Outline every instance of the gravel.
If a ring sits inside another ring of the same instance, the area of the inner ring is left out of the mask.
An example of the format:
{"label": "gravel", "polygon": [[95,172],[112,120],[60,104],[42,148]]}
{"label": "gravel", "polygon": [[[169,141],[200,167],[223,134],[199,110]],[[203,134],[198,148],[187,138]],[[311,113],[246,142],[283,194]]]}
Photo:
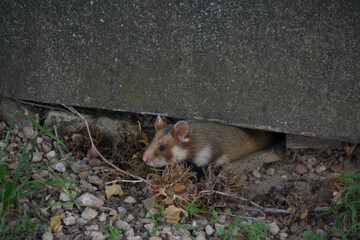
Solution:
{"label": "gravel", "polygon": [[[201,227],[194,230],[187,230],[170,227],[160,228],[153,237],[152,234],[154,223],[147,209],[156,217],[159,210],[153,206],[151,195],[144,184],[136,183],[118,183],[124,191],[125,197],[114,196],[110,199],[106,199],[104,187],[107,182],[106,177],[112,169],[105,164],[93,150],[87,150],[79,159],[73,158],[71,162],[64,160],[55,164],[49,169],[44,169],[33,175],[32,180],[43,182],[54,179],[53,174],[49,170],[53,169],[62,178],[74,179],[79,185],[70,183],[66,184],[73,196],[77,195],[76,202],[83,206],[79,209],[72,205],[61,205],[72,201],[62,188],[46,188],[44,199],[44,206],[52,206],[51,208],[43,213],[43,217],[48,220],[57,214],[66,213],[60,223],[65,226],[59,233],[52,232],[52,229],[44,229],[38,237],[45,240],[58,239],[109,239],[109,236],[101,229],[106,229],[110,226],[122,231],[123,239],[149,239],[153,240],[168,239],[191,239],[188,234],[199,239],[216,239],[216,232],[223,228],[228,229],[230,223],[234,222],[234,217],[222,214],[227,209],[231,209],[233,215],[263,217],[263,215],[251,211],[243,212],[241,207],[236,206],[246,203],[239,200],[234,204],[222,202],[224,207],[214,209],[219,212],[219,219],[216,223],[208,224],[215,218],[210,214],[199,214],[192,216],[191,221],[186,221],[182,224]],[[345,158],[334,158],[334,163],[322,163],[318,165],[318,160],[329,156],[321,157],[311,150],[300,151],[296,161],[292,161],[294,154],[293,150],[287,150],[286,155],[283,160],[247,171],[242,172],[242,182],[250,192],[256,192],[251,199],[258,204],[261,196],[266,193],[277,194],[285,194],[290,179],[302,178],[309,181],[296,182],[290,189],[307,193],[316,188],[319,179],[331,179],[333,172],[349,171],[354,169],[354,163]],[[269,229],[268,239],[301,239],[304,229],[312,229],[325,235],[325,229],[331,229],[331,221],[325,221],[311,218],[314,223],[299,227],[299,222],[292,222],[286,226],[278,221],[277,216],[269,214],[266,218],[266,223]],[[28,172],[35,172],[39,167],[61,160],[61,155],[47,136],[41,135],[28,150],[33,152],[33,169]],[[14,131],[17,135],[12,137],[8,148],[10,161],[9,166],[12,172],[17,166],[17,159],[26,142],[35,136],[35,130],[31,127],[20,130]],[[33,194],[27,201],[23,200],[23,206],[31,208],[33,202],[39,204],[41,195]],[[160,217],[157,226],[166,225],[164,218]],[[5,142],[0,140],[0,147],[5,148]],[[271,192],[273,186],[281,186],[275,191]],[[280,216],[286,219],[286,214]],[[254,221],[249,220],[249,225]],[[5,158],[1,154],[0,159]]]}

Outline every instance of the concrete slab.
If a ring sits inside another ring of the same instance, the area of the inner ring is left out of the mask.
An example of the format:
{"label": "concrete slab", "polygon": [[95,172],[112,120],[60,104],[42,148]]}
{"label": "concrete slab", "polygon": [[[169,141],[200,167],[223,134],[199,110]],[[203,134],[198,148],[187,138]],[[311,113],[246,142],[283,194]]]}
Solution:
{"label": "concrete slab", "polygon": [[124,111],[157,113],[182,118],[200,118],[213,119],[240,126],[347,141],[360,142],[360,17],[360,2],[355,0],[342,2],[326,1],[231,1],[211,2],[205,0],[176,2],[162,1],[97,1],[84,1],[80,2],[5,0],[0,3],[1,27],[1,45],[0,96],[35,101]]}

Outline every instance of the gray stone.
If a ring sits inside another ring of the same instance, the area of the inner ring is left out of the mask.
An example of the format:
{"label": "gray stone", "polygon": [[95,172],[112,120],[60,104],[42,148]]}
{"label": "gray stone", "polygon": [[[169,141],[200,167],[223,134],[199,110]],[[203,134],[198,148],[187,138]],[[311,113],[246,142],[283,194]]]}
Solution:
{"label": "gray stone", "polygon": [[84,180],[88,178],[87,177],[91,174],[90,173],[89,171],[82,171],[84,172],[80,172],[78,175],[80,179],[80,180]]}
{"label": "gray stone", "polygon": [[153,236],[148,239],[150,240],[162,240],[162,238],[157,236]]}
{"label": "gray stone", "polygon": [[132,228],[128,229],[130,230],[125,231],[125,236],[129,237],[133,237],[134,235],[134,229]]}
{"label": "gray stone", "polygon": [[53,240],[53,234],[50,232],[45,232],[42,236],[42,240]]}
{"label": "gray stone", "polygon": [[150,233],[152,233],[153,227],[154,227],[154,223],[149,223],[144,225],[145,229],[148,229],[146,230]]}
{"label": "gray stone", "polygon": [[266,171],[267,174],[272,176],[273,175],[275,174],[275,169],[273,168],[268,168]]}
{"label": "gray stone", "polygon": [[[4,120],[9,126],[10,124],[16,111],[22,112],[22,113],[27,115],[38,122],[38,120],[36,116],[37,115],[39,110],[29,105],[19,103],[19,102],[6,98],[2,98],[3,94],[2,89],[3,91],[3,82],[5,78],[4,79],[1,75],[0,80],[1,84],[0,85],[0,119]],[[30,120],[24,117],[17,113],[15,123],[18,128],[22,129],[25,127],[30,126],[28,127],[33,127],[33,125]],[[15,98],[14,96],[10,96],[10,98]],[[3,6],[1,6],[0,9],[3,9]],[[3,46],[3,43],[1,43],[1,46]],[[1,68],[0,71],[2,71]]]}
{"label": "gray stone", "polygon": [[[77,116],[73,114],[69,114],[64,112],[54,111],[49,111],[46,117],[45,122],[45,128],[49,129],[53,129],[53,126],[56,126],[57,131],[60,136],[67,134],[69,130],[69,126],[75,128],[78,124],[80,120],[81,119]],[[87,120],[91,122],[91,121],[87,115],[86,114]]]}
{"label": "gray stone", "polygon": [[77,218],[76,220],[76,224],[80,227],[84,227],[86,225],[87,221],[83,218]]}
{"label": "gray stone", "polygon": [[280,238],[285,238],[289,235],[288,234],[284,232],[280,232],[279,235]]}
{"label": "gray stone", "polygon": [[92,240],[104,240],[106,239],[106,235],[105,235],[101,232],[93,231],[89,234],[89,238],[90,236]]}
{"label": "gray stone", "polygon": [[127,237],[127,240],[141,240],[142,239],[141,236],[131,236]]}
{"label": "gray stone", "polygon": [[103,206],[104,202],[104,201],[100,199],[89,193],[85,193],[76,199],[76,202],[85,206],[92,207],[99,207]]}
{"label": "gray stone", "polygon": [[296,173],[301,175],[307,172],[307,169],[304,165],[300,164],[295,167],[295,171]]}
{"label": "gray stone", "polygon": [[107,217],[108,216],[104,213],[100,213],[102,214],[98,217],[100,222],[105,222]]}
{"label": "gray stone", "polygon": [[66,170],[66,166],[65,162],[59,162],[53,165],[52,166],[53,169],[60,172],[64,173]]}
{"label": "gray stone", "polygon": [[257,177],[255,178],[260,179],[262,175],[261,174],[256,168],[252,173],[254,177]]}
{"label": "gray stone", "polygon": [[70,196],[66,193],[65,192],[61,192],[60,195],[59,200],[63,202],[67,202],[71,201],[71,200]]}
{"label": "gray stone", "polygon": [[117,229],[126,231],[130,229],[130,225],[125,221],[119,220],[120,221],[116,221],[115,224],[115,228]]}
{"label": "gray stone", "polygon": [[97,176],[96,175],[92,175],[87,177],[87,181],[91,183],[96,185],[100,185],[102,183],[101,179]]}
{"label": "gray stone", "polygon": [[82,160],[80,161],[78,161],[72,164],[71,168],[74,173],[79,173],[84,171],[88,171],[90,168],[86,163],[86,161]]}
{"label": "gray stone", "polygon": [[44,177],[48,176],[50,172],[47,170],[41,170],[39,173],[40,176],[44,178]]}
{"label": "gray stone", "polygon": [[50,146],[46,143],[43,142],[42,145],[42,149],[43,147],[44,152],[48,153],[49,152],[52,150]]}
{"label": "gray stone", "polygon": [[326,166],[322,165],[316,167],[316,172],[319,173],[320,173],[326,170]]}
{"label": "gray stone", "polygon": [[89,207],[86,207],[88,208],[84,208],[86,209],[82,212],[81,217],[87,221],[89,221],[93,219],[98,215],[97,211]]}
{"label": "gray stone", "polygon": [[224,225],[223,224],[215,223],[215,228],[217,231],[222,228],[224,228]]}
{"label": "gray stone", "polygon": [[280,229],[276,223],[274,222],[270,222],[272,223],[268,223],[267,225],[269,229],[269,231],[271,235],[275,235],[279,233]]}
{"label": "gray stone", "polygon": [[24,133],[21,131],[19,131],[17,135],[19,138],[23,139],[24,137]]}
{"label": "gray stone", "polygon": [[136,200],[134,197],[130,196],[129,196],[125,198],[124,201],[125,203],[132,204],[132,205],[138,202]]}
{"label": "gray stone", "polygon": [[91,184],[86,182],[87,183],[84,183],[79,186],[80,190],[85,191],[89,191],[87,190],[92,191],[96,191],[99,189],[97,188]]}
{"label": "gray stone", "polygon": [[38,144],[44,143],[43,142],[43,138],[41,137],[37,137],[36,142]]}
{"label": "gray stone", "polygon": [[70,215],[70,216],[65,217],[63,220],[64,224],[68,226],[70,225],[74,225],[76,223],[76,219],[75,217]]}
{"label": "gray stone", "polygon": [[[360,142],[360,105],[358,101],[360,67],[358,63],[360,39],[358,14],[360,10],[359,1],[339,1],[322,3],[302,1],[222,1],[210,3],[204,0],[171,3],[160,1],[146,1],[118,3],[114,0],[83,4],[71,3],[67,11],[57,11],[61,4],[57,2],[35,1],[25,4],[21,1],[2,2],[0,8],[4,21],[2,30],[4,39],[1,43],[3,65],[0,71],[1,80],[0,89],[1,96],[35,101],[105,109],[158,113],[181,118],[211,118],[242,126],[356,142]],[[352,102],[351,108],[345,105]]]}
{"label": "gray stone", "polygon": [[297,223],[293,223],[290,228],[290,232],[292,233],[296,233],[297,232],[299,228]]}
{"label": "gray stone", "polygon": [[128,214],[126,218],[126,221],[129,222],[130,222],[136,218],[131,214]]}
{"label": "gray stone", "polygon": [[144,205],[145,208],[149,210],[150,209],[154,206],[154,204],[152,200],[152,198],[148,198],[143,201]]}
{"label": "gray stone", "polygon": [[23,132],[24,136],[26,139],[30,139],[34,137],[34,130],[32,126],[26,126],[23,128]]}
{"label": "gray stone", "polygon": [[43,152],[39,152],[37,151],[33,153],[33,161],[36,162],[40,162],[42,160],[43,156]]}
{"label": "gray stone", "polygon": [[124,215],[127,211],[126,208],[122,207],[124,206],[119,206],[117,209],[118,212],[120,213],[124,213]]}
{"label": "gray stone", "polygon": [[211,236],[213,233],[214,235],[215,229],[210,225],[206,225],[205,230],[206,234],[209,236]]}
{"label": "gray stone", "polygon": [[46,157],[48,160],[52,160],[56,159],[57,155],[55,151],[53,150],[51,151],[49,151],[46,155]]}
{"label": "gray stone", "polygon": [[99,226],[97,225],[90,225],[85,227],[86,231],[98,231],[99,230]]}

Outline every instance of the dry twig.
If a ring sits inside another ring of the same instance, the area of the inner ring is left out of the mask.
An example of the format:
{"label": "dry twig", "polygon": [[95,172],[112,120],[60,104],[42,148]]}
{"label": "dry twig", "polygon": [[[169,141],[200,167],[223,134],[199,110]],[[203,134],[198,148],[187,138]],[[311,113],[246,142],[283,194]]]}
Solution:
{"label": "dry twig", "polygon": [[[293,213],[291,211],[287,209],[283,209],[271,208],[263,207],[255,203],[248,199],[234,195],[235,194],[228,194],[220,191],[210,190],[204,190],[206,191],[201,191],[200,190],[199,195],[203,193],[208,194],[218,194],[229,197],[239,199],[239,200],[247,202],[255,206],[256,207],[251,207],[241,204],[237,205],[240,207],[247,210],[265,213],[276,213],[285,214],[289,214]],[[328,207],[316,207],[309,209],[309,211],[316,212],[320,212],[325,211],[329,209]]]}
{"label": "dry twig", "polygon": [[95,151],[100,157],[103,161],[115,169],[119,172],[123,174],[127,175],[135,179],[137,179],[137,181],[132,181],[135,182],[147,182],[146,180],[138,176],[132,174],[128,172],[121,169],[106,159],[96,148],[92,138],[91,135],[87,119],[84,117],[77,111],[75,109],[64,104],[61,105],[66,108],[78,116],[82,119],[86,127],[92,147]]}

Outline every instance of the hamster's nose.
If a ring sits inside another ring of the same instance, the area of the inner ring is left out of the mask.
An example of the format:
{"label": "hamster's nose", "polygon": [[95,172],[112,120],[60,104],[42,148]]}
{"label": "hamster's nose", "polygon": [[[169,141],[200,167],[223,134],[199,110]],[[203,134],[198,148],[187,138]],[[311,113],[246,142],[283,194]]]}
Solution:
{"label": "hamster's nose", "polygon": [[154,156],[152,154],[144,153],[143,157],[143,161],[147,162],[151,162],[154,158]]}

